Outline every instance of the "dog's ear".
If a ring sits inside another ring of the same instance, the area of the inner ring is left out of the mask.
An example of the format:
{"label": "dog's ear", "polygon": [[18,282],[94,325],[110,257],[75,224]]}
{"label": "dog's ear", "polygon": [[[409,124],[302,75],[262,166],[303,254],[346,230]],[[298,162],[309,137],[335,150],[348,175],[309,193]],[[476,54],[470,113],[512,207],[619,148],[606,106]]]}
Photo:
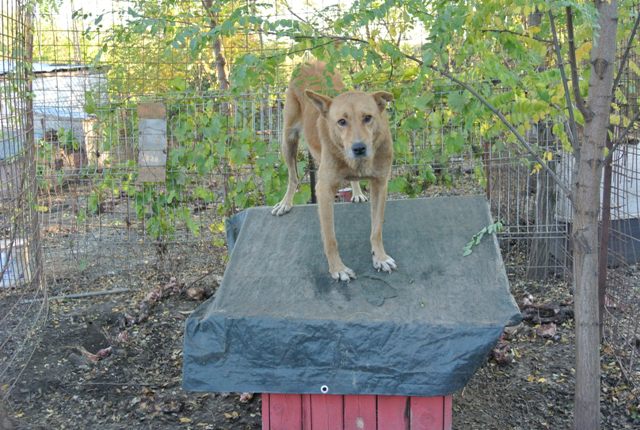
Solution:
{"label": "dog's ear", "polygon": [[379,92],[372,93],[372,96],[376,102],[380,111],[381,112],[385,110],[388,102],[392,101],[394,98],[393,94],[383,91],[377,91]]}
{"label": "dog's ear", "polygon": [[331,98],[314,92],[310,90],[305,90],[305,94],[313,104],[320,112],[322,115],[326,116],[328,112],[332,102]]}

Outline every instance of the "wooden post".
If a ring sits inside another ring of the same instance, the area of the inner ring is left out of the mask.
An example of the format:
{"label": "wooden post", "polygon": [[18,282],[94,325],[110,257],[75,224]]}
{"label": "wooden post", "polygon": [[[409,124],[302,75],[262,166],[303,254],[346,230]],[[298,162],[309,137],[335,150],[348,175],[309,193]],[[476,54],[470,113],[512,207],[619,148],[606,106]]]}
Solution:
{"label": "wooden post", "polygon": [[139,149],[138,160],[139,169],[137,183],[152,182],[165,182],[166,178],[167,144],[166,121],[166,111],[165,106],[161,103],[143,103],[138,106]]}

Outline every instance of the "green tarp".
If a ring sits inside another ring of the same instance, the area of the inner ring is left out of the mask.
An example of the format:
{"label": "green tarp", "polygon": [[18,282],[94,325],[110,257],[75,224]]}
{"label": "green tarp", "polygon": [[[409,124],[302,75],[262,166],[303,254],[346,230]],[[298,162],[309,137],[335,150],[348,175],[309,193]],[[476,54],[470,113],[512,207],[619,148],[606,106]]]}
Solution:
{"label": "green tarp", "polygon": [[184,343],[183,387],[190,391],[227,392],[320,393],[322,387],[334,394],[365,394],[431,396],[448,394],[462,388],[486,358],[505,326],[519,322],[520,313],[510,292],[496,237],[487,235],[470,256],[463,257],[463,248],[473,235],[492,222],[486,200],[481,197],[448,197],[438,198],[388,201],[384,227],[385,250],[398,262],[398,270],[391,274],[376,272],[372,267],[369,242],[370,224],[369,204],[335,204],[336,231],[342,260],[359,276],[347,284],[331,280],[323,252],[316,206],[295,206],[290,214],[280,217],[272,216],[266,207],[249,209],[227,224],[233,249],[222,283],[213,299],[202,304],[187,320]]}

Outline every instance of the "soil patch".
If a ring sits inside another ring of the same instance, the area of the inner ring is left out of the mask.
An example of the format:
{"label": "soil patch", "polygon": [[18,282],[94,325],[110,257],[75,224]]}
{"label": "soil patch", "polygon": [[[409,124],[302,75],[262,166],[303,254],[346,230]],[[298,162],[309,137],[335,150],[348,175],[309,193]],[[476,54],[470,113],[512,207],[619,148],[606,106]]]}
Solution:
{"label": "soil patch", "polygon": [[[20,381],[13,390],[6,409],[18,428],[49,429],[99,428],[104,429],[261,429],[260,397],[242,393],[205,394],[184,392],[181,388],[182,331],[186,317],[201,301],[214,294],[224,269],[225,250],[221,248],[192,245],[172,248],[161,267],[157,260],[151,265],[147,256],[127,272],[93,273],[89,270],[76,275],[70,272],[49,282],[50,296],[109,290],[115,288],[132,288],[125,293],[52,301],[41,342]],[[537,308],[544,309],[543,320],[530,318],[518,327],[508,330],[492,355],[463,391],[454,395],[454,429],[552,429],[571,428],[574,376],[573,318],[561,311],[562,318],[551,318],[548,309],[570,307],[572,302],[570,286],[560,279],[544,282],[523,281],[525,275],[512,270],[510,278],[513,293],[525,314]],[[638,409],[638,390],[625,380],[614,359],[605,346],[602,360],[603,378],[603,429],[639,428],[640,424]]]}

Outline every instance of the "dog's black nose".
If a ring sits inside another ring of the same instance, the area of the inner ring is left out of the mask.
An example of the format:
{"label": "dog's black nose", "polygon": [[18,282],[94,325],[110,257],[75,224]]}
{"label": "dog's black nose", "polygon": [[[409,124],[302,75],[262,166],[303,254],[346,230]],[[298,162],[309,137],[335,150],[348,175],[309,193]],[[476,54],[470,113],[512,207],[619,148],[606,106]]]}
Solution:
{"label": "dog's black nose", "polygon": [[357,142],[352,145],[352,151],[355,157],[359,157],[366,156],[367,149],[366,145],[362,142]]}

